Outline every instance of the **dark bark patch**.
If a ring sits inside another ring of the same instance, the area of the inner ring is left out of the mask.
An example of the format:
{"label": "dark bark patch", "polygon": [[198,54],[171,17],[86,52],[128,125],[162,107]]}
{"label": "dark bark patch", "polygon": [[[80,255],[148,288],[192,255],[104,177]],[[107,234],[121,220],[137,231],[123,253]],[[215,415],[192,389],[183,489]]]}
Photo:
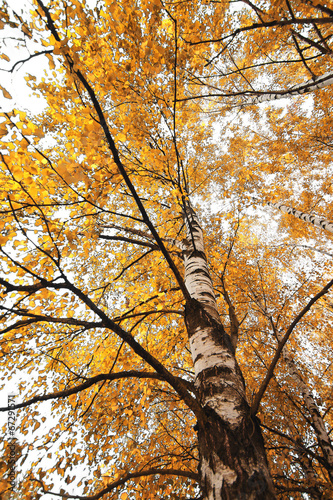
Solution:
{"label": "dark bark patch", "polygon": [[192,298],[190,302],[186,304],[185,309],[185,320],[189,337],[191,337],[195,331],[199,328],[213,327],[215,329],[221,330],[220,337],[222,333],[227,336],[224,330],[223,326],[219,323],[216,320],[213,316],[211,316],[205,307],[197,300]]}
{"label": "dark bark patch", "polygon": [[195,299],[191,299],[191,302],[185,306],[185,322],[189,339],[190,339],[195,332],[200,328],[204,329],[208,327],[212,329],[210,334],[217,346],[221,346],[225,349],[234,357],[235,353],[235,349],[232,343],[230,335],[226,333],[222,324],[217,322],[215,318],[207,310],[209,306],[203,306],[200,302]]}
{"label": "dark bark patch", "polygon": [[198,269],[197,266],[193,266],[194,270],[189,272],[188,267],[192,267],[191,266],[187,266],[187,270],[186,273],[187,277],[191,276],[192,275],[202,275],[208,278],[209,278],[209,274],[206,270],[202,269]]}
{"label": "dark bark patch", "polygon": [[[198,424],[198,435],[201,463],[209,464],[209,467],[213,474],[223,474],[226,470],[233,473],[235,479],[223,481],[217,493],[224,499],[237,500],[273,500],[275,496],[273,486],[268,471],[260,428],[257,420],[250,417],[249,410],[244,401],[246,415],[241,424],[236,429],[231,427],[226,421],[222,420],[214,410],[207,405],[203,408],[207,417],[204,426]],[[201,481],[204,495],[208,496],[216,488],[216,484],[212,483],[207,476],[204,467],[198,469],[202,476]]]}
{"label": "dark bark patch", "polygon": [[190,249],[183,250],[183,256],[187,258],[188,259],[195,257],[198,257],[202,259],[206,262],[207,262],[207,258],[204,252],[192,248]]}

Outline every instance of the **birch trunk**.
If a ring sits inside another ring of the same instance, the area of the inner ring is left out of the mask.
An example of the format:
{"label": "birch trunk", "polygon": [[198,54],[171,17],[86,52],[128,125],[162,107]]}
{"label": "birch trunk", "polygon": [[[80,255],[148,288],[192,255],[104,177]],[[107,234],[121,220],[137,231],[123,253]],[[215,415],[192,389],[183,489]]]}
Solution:
{"label": "birch trunk", "polygon": [[199,401],[205,412],[205,419],[197,424],[200,464],[199,470],[201,481],[201,485],[205,500],[272,500],[276,497],[268,469],[260,427],[256,418],[251,418],[249,408],[245,398],[245,389],[243,377],[235,359],[235,352],[230,340],[224,329],[219,316],[204,249],[202,229],[193,210],[188,204],[184,211],[184,217],[187,228],[187,240],[184,244],[185,284],[192,299],[186,308],[186,323],[195,372]]}
{"label": "birch trunk", "polygon": [[333,223],[322,217],[304,213],[291,207],[287,206],[282,203],[274,203],[268,202],[267,204],[273,207],[277,208],[282,212],[290,214],[295,216],[304,221],[309,222],[315,226],[333,233]]}
{"label": "birch trunk", "polygon": [[307,481],[307,486],[311,494],[311,500],[322,500],[323,496],[321,491],[317,484],[318,482],[318,477],[315,473],[314,468],[312,464],[312,460],[309,457],[305,450],[302,440],[296,440],[299,447],[296,451],[299,458],[302,469]]}
{"label": "birch trunk", "polygon": [[311,417],[312,426],[315,432],[318,443],[322,451],[326,470],[327,470],[331,481],[333,482],[333,447],[327,431],[325,425],[324,421],[321,415],[312,393],[307,385],[303,380],[295,363],[288,352],[284,348],[283,357],[289,369],[290,374],[299,390],[303,398],[304,403]]}
{"label": "birch trunk", "polygon": [[[331,481],[333,482],[333,447],[320,412],[309,388],[302,378],[293,360],[285,348],[283,352],[283,357],[289,368],[291,376],[296,384],[302,395],[304,403],[311,417],[311,422],[317,438],[318,443],[322,451],[327,470]],[[307,214],[285,205],[281,203],[274,203],[268,202],[269,205],[277,208],[281,211],[295,216],[318,227],[333,233],[333,224],[325,218]]]}
{"label": "birch trunk", "polygon": [[306,94],[333,84],[333,73],[329,72],[308,81],[304,83],[296,85],[286,90],[282,90],[270,93],[263,93],[262,95],[258,95],[254,97],[250,97],[243,105],[251,105],[258,104],[262,102],[267,102],[279,99],[286,98]]}

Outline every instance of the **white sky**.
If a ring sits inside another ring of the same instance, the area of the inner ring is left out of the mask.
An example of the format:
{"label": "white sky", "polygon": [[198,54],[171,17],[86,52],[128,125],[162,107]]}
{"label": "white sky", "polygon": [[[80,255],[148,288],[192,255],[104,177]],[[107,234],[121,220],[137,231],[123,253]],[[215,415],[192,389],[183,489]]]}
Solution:
{"label": "white sky", "polygon": [[[13,37],[13,29],[9,28],[4,28],[1,32],[1,37],[3,41],[2,51],[12,59],[8,62],[0,58],[0,83],[11,95],[13,99],[7,99],[3,97],[2,92],[0,92],[0,111],[9,111],[14,108],[23,110],[30,111],[36,114],[40,112],[45,105],[41,99],[31,96],[31,90],[27,85],[24,77],[28,73],[41,78],[48,67],[46,56],[39,56],[23,64],[18,65],[11,73],[10,70],[15,62],[20,60],[25,59],[29,56],[29,52],[22,47],[18,49],[18,43]],[[26,0],[9,0],[7,4],[12,8],[20,15],[26,19],[27,13],[32,7],[31,3]],[[30,44],[30,52],[32,53],[40,48],[37,44]],[[17,38],[21,37],[19,30],[17,30]],[[26,41],[29,42],[29,38],[25,37]]]}

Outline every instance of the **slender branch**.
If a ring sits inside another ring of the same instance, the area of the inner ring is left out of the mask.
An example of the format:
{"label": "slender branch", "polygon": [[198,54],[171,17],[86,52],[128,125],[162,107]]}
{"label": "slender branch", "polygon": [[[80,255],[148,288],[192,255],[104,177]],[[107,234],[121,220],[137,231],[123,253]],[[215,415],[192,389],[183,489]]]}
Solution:
{"label": "slender branch", "polygon": [[261,9],[255,5],[249,0],[243,0],[243,2],[249,6],[254,10],[261,22],[264,22],[262,16],[267,14]]}
{"label": "slender branch", "polygon": [[133,234],[147,239],[151,241],[152,239],[151,235],[148,233],[144,231],[137,229],[136,229],[130,227],[126,227],[120,226],[116,224],[99,224],[99,226],[103,229],[113,229],[126,232],[130,234]]}
{"label": "slender branch", "polygon": [[[296,447],[300,447],[300,446],[293,437],[290,436],[278,430],[268,426],[260,422],[260,427],[264,429],[265,429],[271,433],[279,436],[293,444]],[[306,453],[313,458],[321,462],[322,460],[320,456],[304,446],[302,446],[302,451]]]}
{"label": "slender branch", "polygon": [[291,30],[293,34],[299,38],[301,40],[306,42],[311,46],[317,48],[321,53],[326,54],[333,52],[331,50],[324,47],[319,43],[314,41],[307,37],[301,34],[294,30]]}
{"label": "slender branch", "polygon": [[[86,321],[78,320],[74,318],[56,318],[51,316],[35,315],[31,313],[24,311],[13,311],[12,309],[8,309],[8,311],[13,312],[18,315],[27,316],[33,319],[24,319],[17,322],[0,331],[0,334],[3,334],[13,330],[33,324],[38,322],[59,323],[78,326],[82,326],[87,329],[103,327],[103,322],[90,322]],[[1,307],[2,310],[6,308]]]}
{"label": "slender branch", "polygon": [[333,83],[333,73],[330,72],[314,78],[304,83],[293,86],[288,89],[284,90],[261,91],[245,90],[234,92],[213,92],[205,94],[189,96],[177,99],[179,102],[183,101],[196,100],[206,98],[217,98],[222,97],[229,98],[236,97],[251,98],[248,102],[244,102],[238,105],[242,106],[258,104],[264,102],[292,96],[303,95],[330,85]]}
{"label": "slender branch", "polygon": [[296,247],[309,249],[323,254],[324,255],[326,255],[330,257],[333,257],[333,254],[321,249],[313,247],[306,245],[300,245],[292,244],[288,244],[288,246],[292,246],[292,247],[296,248]]}
{"label": "slender branch", "polygon": [[144,316],[145,317],[150,315],[159,314],[175,314],[179,315],[184,316],[185,312],[180,310],[166,309],[160,309],[156,310],[153,310],[140,312],[132,314],[124,314],[121,318],[120,316],[119,321],[123,321],[128,319],[133,318],[140,316]]}
{"label": "slender branch", "polygon": [[321,32],[315,23],[313,23],[314,30],[315,30],[318,36],[319,37],[322,44],[327,50],[328,52],[332,52],[331,51],[324,36],[323,36]]}
{"label": "slender branch", "polygon": [[143,259],[153,251],[154,250],[150,248],[147,252],[141,255],[136,259],[128,264],[129,265],[124,266],[122,270],[117,276],[113,278],[113,281],[115,281],[119,279],[125,272],[138,262]]}
{"label": "slender branch", "polygon": [[296,36],[297,36],[297,32],[295,30],[291,30],[292,37],[297,51],[300,56],[301,59],[304,66],[310,74],[312,79],[313,77],[314,79],[315,75],[305,60],[303,53],[298,43]]}
{"label": "slender branch", "polygon": [[57,493],[50,491],[45,490],[41,481],[37,480],[40,484],[42,484],[43,492],[64,498],[72,498],[80,500],[97,500],[101,498],[108,493],[129,481],[133,479],[155,475],[171,475],[183,477],[192,479],[195,481],[199,481],[199,475],[191,471],[188,471],[173,469],[151,468],[153,469],[144,470],[132,473],[129,473],[122,478],[118,480],[112,482],[105,488],[99,492],[94,495],[88,496],[73,495],[62,493]]}
{"label": "slender branch", "polygon": [[235,309],[231,301],[230,297],[226,288],[225,289],[225,285],[223,277],[221,279],[223,295],[226,302],[228,306],[229,317],[230,323],[230,336],[232,345],[234,349],[236,351],[240,323],[236,314]]}
{"label": "slender branch", "polygon": [[42,55],[49,54],[53,53],[53,50],[45,50],[33,54],[28,56],[28,58],[20,60],[15,63],[10,70],[3,70],[3,69],[0,71],[4,71],[12,73],[16,67],[17,66],[22,63],[23,64],[26,62],[30,61],[33,58]]}
{"label": "slender branch", "polygon": [[125,242],[150,248],[150,249],[159,250],[159,246],[152,243],[145,242],[129,238],[120,236],[113,236],[100,234],[98,238],[107,240],[116,241],[121,241]]}
{"label": "slender branch", "polygon": [[[158,292],[147,299],[138,303],[138,304],[128,310],[122,315],[114,318],[114,321],[121,321],[123,318],[126,319],[128,314],[132,313],[134,311],[139,307],[148,303],[156,299],[160,296]],[[173,287],[169,289],[165,289],[160,292],[165,294],[169,292],[175,292],[179,290],[179,288],[175,287]]]}
{"label": "slender branch", "polygon": [[262,23],[254,23],[248,26],[245,26],[237,29],[233,32],[220,38],[204,40],[196,42],[185,41],[191,45],[195,45],[215,43],[221,42],[229,38],[234,38],[239,34],[243,32],[259,29],[274,27],[279,27],[291,25],[296,24],[300,24],[304,25],[313,23],[324,24],[333,23],[333,17],[323,17],[321,18],[296,18],[284,20],[275,20]]}
{"label": "slender branch", "polygon": [[164,377],[156,373],[144,372],[133,370],[129,371],[124,371],[113,373],[100,374],[96,376],[89,378],[83,383],[71,388],[49,394],[34,397],[22,403],[19,403],[10,407],[0,407],[0,412],[9,411],[7,410],[22,408],[30,406],[35,403],[55,399],[66,398],[72,395],[80,392],[102,381],[111,381],[126,378],[144,378],[155,379],[164,381]]}
{"label": "slender branch", "polygon": [[[156,244],[142,241],[125,237],[114,235],[116,236],[106,235],[100,234],[99,237],[101,239],[117,241],[122,241],[130,243],[136,245],[147,247],[153,250],[160,250],[159,246]],[[169,243],[180,248],[181,244],[177,240],[170,238],[161,238],[167,243]]]}

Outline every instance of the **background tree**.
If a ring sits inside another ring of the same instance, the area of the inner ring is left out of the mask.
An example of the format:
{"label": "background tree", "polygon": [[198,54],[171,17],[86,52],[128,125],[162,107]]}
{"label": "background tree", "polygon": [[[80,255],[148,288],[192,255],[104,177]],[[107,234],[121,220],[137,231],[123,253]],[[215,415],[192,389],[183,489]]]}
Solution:
{"label": "background tree", "polygon": [[[67,498],[190,498],[215,499],[330,498],[332,494],[332,377],[330,324],[332,305],[328,293],[332,285],[329,234],[287,214],[278,219],[277,211],[264,204],[285,204],[332,221],[330,163],[332,9],[327,2],[193,2],[163,3],[158,0],[136,2],[36,2],[28,13],[2,3],[1,18],[4,69],[12,73],[24,62],[48,59],[49,70],[43,77],[27,75],[32,92],[45,98],[45,110],[38,116],[5,106],[1,126],[1,271],[2,301],[1,360],[4,376],[20,378],[18,412],[23,459],[29,468],[18,486],[25,498],[44,497],[50,493]],[[259,104],[284,96],[293,98],[282,106]],[[14,38],[20,49],[19,59],[13,61],[9,43]],[[2,87],[4,99],[11,99],[10,89]],[[311,92],[308,100],[298,95]]]}

